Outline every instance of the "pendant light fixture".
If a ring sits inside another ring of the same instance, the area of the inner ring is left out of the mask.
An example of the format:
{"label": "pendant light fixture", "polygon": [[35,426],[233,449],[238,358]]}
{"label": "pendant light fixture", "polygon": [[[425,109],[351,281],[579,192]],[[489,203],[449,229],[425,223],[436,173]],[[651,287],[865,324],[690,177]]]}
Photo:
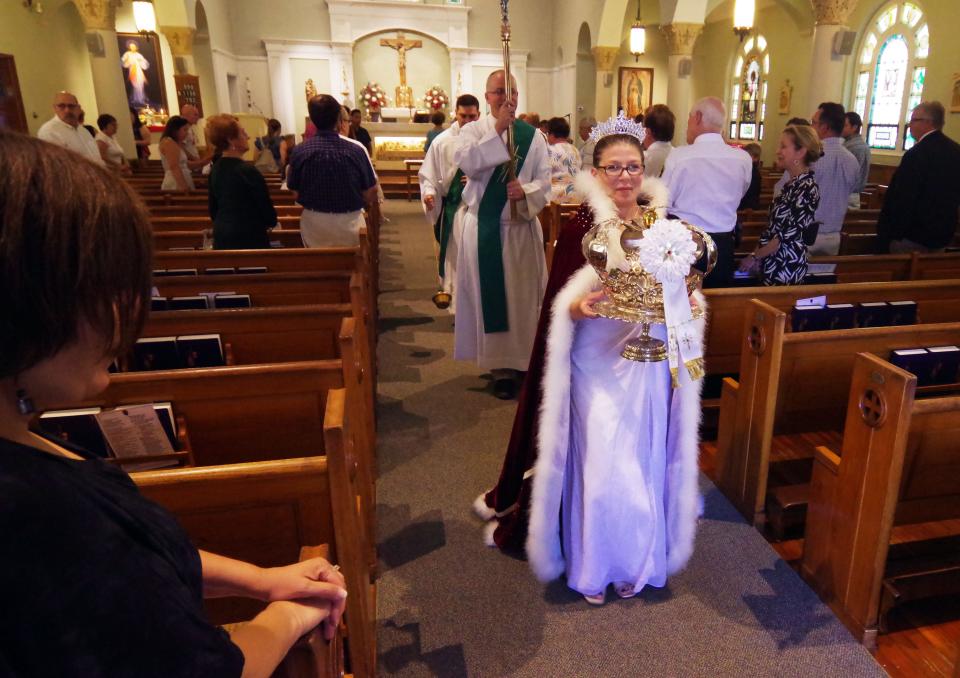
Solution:
{"label": "pendant light fixture", "polygon": [[640,21],[640,4],[642,0],[638,0],[636,19],[630,30],[629,48],[631,54],[635,55],[635,62],[639,60],[639,56],[645,52],[645,28]]}
{"label": "pendant light fixture", "polygon": [[135,0],[133,3],[134,20],[138,31],[142,33],[156,32],[156,17],[152,0]]}
{"label": "pendant light fixture", "polygon": [[735,0],[733,23],[733,28],[734,32],[742,42],[747,34],[753,29],[755,12],[755,0]]}

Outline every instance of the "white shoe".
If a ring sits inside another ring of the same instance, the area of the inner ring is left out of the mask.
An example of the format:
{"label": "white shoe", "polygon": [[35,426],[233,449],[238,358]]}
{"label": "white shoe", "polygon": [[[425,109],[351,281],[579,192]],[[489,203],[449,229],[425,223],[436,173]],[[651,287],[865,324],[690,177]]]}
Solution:
{"label": "white shoe", "polygon": [[605,590],[597,594],[591,595],[583,594],[585,601],[589,604],[595,606],[601,606],[605,604]]}

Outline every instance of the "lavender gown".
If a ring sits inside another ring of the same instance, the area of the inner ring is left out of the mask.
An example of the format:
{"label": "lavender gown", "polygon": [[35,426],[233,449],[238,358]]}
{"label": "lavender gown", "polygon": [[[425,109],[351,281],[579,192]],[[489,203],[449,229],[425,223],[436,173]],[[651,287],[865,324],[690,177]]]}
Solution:
{"label": "lavender gown", "polygon": [[[563,484],[561,537],[569,587],[585,595],[599,594],[612,582],[632,582],[636,592],[646,585],[661,587],[666,583],[665,469],[670,432],[677,430],[675,419],[680,408],[674,407],[668,361],[644,363],[627,360],[619,356],[625,341],[640,334],[640,326],[615,320],[599,318],[578,322],[571,352],[570,444]],[[652,325],[649,334],[666,341],[665,325]]]}

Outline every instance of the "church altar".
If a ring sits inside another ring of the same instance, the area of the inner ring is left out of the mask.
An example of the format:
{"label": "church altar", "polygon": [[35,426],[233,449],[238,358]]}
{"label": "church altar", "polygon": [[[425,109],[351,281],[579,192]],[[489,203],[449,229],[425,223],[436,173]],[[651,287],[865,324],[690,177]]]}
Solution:
{"label": "church altar", "polygon": [[[395,122],[383,122],[369,123],[363,125],[371,135],[373,144],[373,159],[378,169],[404,169],[403,161],[407,159],[421,159],[425,156],[424,148],[426,140],[426,134],[433,126],[429,123]],[[401,109],[406,113],[408,109]]]}

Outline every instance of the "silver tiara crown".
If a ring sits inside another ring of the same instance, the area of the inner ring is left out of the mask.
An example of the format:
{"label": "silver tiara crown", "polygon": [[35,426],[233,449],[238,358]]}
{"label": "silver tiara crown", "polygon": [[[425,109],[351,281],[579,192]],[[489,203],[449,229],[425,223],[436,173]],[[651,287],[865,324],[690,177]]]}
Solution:
{"label": "silver tiara crown", "polygon": [[619,135],[623,134],[632,136],[643,142],[645,134],[645,130],[643,126],[633,121],[633,119],[626,117],[621,109],[616,117],[612,117],[605,121],[599,123],[591,130],[588,140],[595,143],[604,137],[612,135]]}

